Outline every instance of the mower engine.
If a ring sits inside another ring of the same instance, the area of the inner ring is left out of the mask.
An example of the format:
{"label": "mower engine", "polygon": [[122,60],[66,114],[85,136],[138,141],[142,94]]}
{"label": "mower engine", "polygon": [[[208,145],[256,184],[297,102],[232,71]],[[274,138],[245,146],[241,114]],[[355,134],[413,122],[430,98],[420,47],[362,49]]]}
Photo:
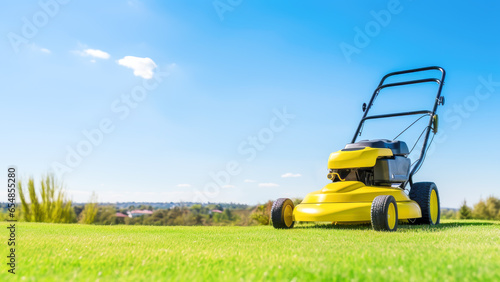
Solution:
{"label": "mower engine", "polygon": [[[341,181],[359,181],[368,186],[390,186],[404,183],[408,180],[411,162],[408,156],[409,152],[406,143],[401,141],[392,141],[384,139],[377,139],[373,140],[363,140],[355,143],[347,144],[344,149],[331,155],[329,162],[330,172],[327,177],[334,182]],[[364,157],[364,162],[371,161],[371,166],[367,163],[351,162],[346,164],[346,159],[349,159],[349,155],[359,157],[360,155]],[[362,152],[367,149],[375,149],[371,155]],[[381,154],[373,154],[377,152],[381,152]]]}

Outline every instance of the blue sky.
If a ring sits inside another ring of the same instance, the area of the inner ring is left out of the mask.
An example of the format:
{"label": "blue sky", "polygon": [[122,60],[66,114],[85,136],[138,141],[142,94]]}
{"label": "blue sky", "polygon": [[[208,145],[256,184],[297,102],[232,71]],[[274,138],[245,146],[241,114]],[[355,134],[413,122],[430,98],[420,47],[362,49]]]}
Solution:
{"label": "blue sky", "polygon": [[[184,1],[40,1],[8,2],[0,12],[2,99],[1,105],[3,137],[0,143],[4,168],[14,163],[22,177],[39,176],[57,168],[74,201],[86,201],[94,190],[102,201],[182,201],[204,200],[253,204],[280,197],[302,197],[328,183],[326,177],[328,156],[349,142],[362,115],[361,104],[368,101],[380,78],[387,72],[431,65],[443,66],[448,73],[443,92],[447,103],[439,109],[441,125],[425,163],[414,181],[435,181],[440,190],[442,206],[457,207],[465,198],[470,204],[490,195],[500,196],[497,174],[500,168],[495,140],[499,140],[500,62],[498,28],[499,3],[493,1],[475,4],[453,1],[366,1],[362,2],[302,1],[199,1],[195,3]],[[385,112],[432,102],[432,87],[424,86],[404,93],[394,92],[376,106],[378,111]],[[374,137],[393,138],[409,119],[389,126],[374,124],[364,132]],[[407,144],[413,144],[412,134],[408,133]]]}

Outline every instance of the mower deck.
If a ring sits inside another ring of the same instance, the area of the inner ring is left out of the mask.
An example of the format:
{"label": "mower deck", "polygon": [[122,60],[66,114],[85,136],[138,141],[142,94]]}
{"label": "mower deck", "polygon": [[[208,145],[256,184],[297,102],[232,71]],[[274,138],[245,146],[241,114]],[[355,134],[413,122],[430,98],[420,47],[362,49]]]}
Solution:
{"label": "mower deck", "polygon": [[421,217],[421,211],[419,205],[413,201],[399,188],[370,186],[366,186],[362,183],[357,181],[342,181],[328,184],[321,190],[309,193],[301,203],[294,208],[293,213],[293,220],[304,222],[336,222],[340,223],[345,222],[370,222],[371,218],[371,208],[373,200],[378,196],[383,195],[392,195],[396,200],[399,219],[409,219]]}

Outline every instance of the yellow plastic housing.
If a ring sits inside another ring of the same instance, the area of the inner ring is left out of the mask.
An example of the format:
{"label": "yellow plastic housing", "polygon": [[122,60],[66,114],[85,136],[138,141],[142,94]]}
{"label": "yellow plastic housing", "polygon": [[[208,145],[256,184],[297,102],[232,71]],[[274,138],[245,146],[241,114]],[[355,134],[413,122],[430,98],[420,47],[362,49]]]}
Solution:
{"label": "yellow plastic housing", "polygon": [[328,169],[343,169],[350,168],[371,167],[375,166],[377,158],[382,157],[389,157],[393,156],[391,149],[383,148],[376,148],[366,147],[360,150],[346,151],[339,151],[332,153],[329,158],[328,165]]}
{"label": "yellow plastic housing", "polygon": [[370,222],[371,218],[370,214],[371,210],[371,205],[375,197],[382,195],[392,195],[395,199],[397,203],[398,215],[398,219],[421,218],[421,211],[419,206],[416,202],[409,199],[402,189],[389,187],[365,186],[362,182],[354,181],[340,181],[326,185],[323,189],[308,194],[300,204],[296,206],[293,212],[294,221],[304,221],[341,222]]}
{"label": "yellow plastic housing", "polygon": [[365,186],[362,182],[354,181],[338,181],[340,182],[329,183],[321,190],[309,193],[301,203],[333,203],[372,202],[376,196],[383,195],[392,195],[396,201],[410,201],[409,197],[399,188],[371,186]]}

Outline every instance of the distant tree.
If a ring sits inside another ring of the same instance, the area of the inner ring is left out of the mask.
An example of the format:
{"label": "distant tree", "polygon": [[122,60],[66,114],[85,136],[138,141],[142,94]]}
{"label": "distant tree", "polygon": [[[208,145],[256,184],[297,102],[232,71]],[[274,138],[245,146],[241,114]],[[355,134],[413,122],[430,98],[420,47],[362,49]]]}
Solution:
{"label": "distant tree", "polygon": [[474,210],[473,208],[472,215],[477,219],[487,219],[488,215],[488,211],[487,210],[485,201],[483,201],[482,198],[479,202],[474,205]]}
{"label": "distant tree", "polygon": [[192,205],[190,208],[191,211],[196,213],[200,213],[202,209],[202,205],[200,204],[194,204],[196,205]]}
{"label": "distant tree", "polygon": [[213,216],[211,217],[213,222],[215,223],[219,223],[221,220],[221,214],[219,213],[215,213],[211,215]]}
{"label": "distant tree", "polygon": [[123,214],[127,214],[128,209],[126,208],[120,208],[116,211],[122,213]]}
{"label": "distant tree", "polygon": [[98,225],[107,225],[118,224],[118,223],[123,221],[123,219],[119,220],[116,216],[116,209],[115,207],[111,205],[106,205],[108,206],[96,206],[96,212],[95,216],[94,223]]}
{"label": "distant tree", "polygon": [[481,199],[479,202],[474,205],[474,208],[472,214],[473,217],[479,219],[487,219],[491,220],[496,219],[500,219],[500,199],[493,197],[495,196],[490,196],[485,201]]}
{"label": "distant tree", "polygon": [[73,206],[73,208],[76,218],[80,218],[79,217],[84,208],[84,205],[77,205]]}
{"label": "distant tree", "polygon": [[90,198],[88,203],[85,206],[81,214],[79,219],[79,223],[87,224],[91,224],[94,223],[95,218],[98,211],[97,196],[95,192],[93,192]]}
{"label": "distant tree", "polygon": [[169,210],[167,222],[167,225],[186,225],[186,218],[189,211],[186,207],[173,207],[175,208]]}
{"label": "distant tree", "polygon": [[500,220],[500,199],[492,196],[490,196],[487,200],[486,202],[487,208],[489,212],[490,216],[490,219],[495,219]]}
{"label": "distant tree", "polygon": [[471,209],[467,206],[466,201],[465,199],[464,201],[458,212],[458,218],[461,219],[471,219],[472,217],[472,213]]}
{"label": "distant tree", "polygon": [[205,217],[203,215],[199,214],[191,214],[186,225],[204,225],[205,219]]}
{"label": "distant tree", "polygon": [[233,220],[233,215],[230,209],[226,208],[223,212],[220,219],[229,221]]}

